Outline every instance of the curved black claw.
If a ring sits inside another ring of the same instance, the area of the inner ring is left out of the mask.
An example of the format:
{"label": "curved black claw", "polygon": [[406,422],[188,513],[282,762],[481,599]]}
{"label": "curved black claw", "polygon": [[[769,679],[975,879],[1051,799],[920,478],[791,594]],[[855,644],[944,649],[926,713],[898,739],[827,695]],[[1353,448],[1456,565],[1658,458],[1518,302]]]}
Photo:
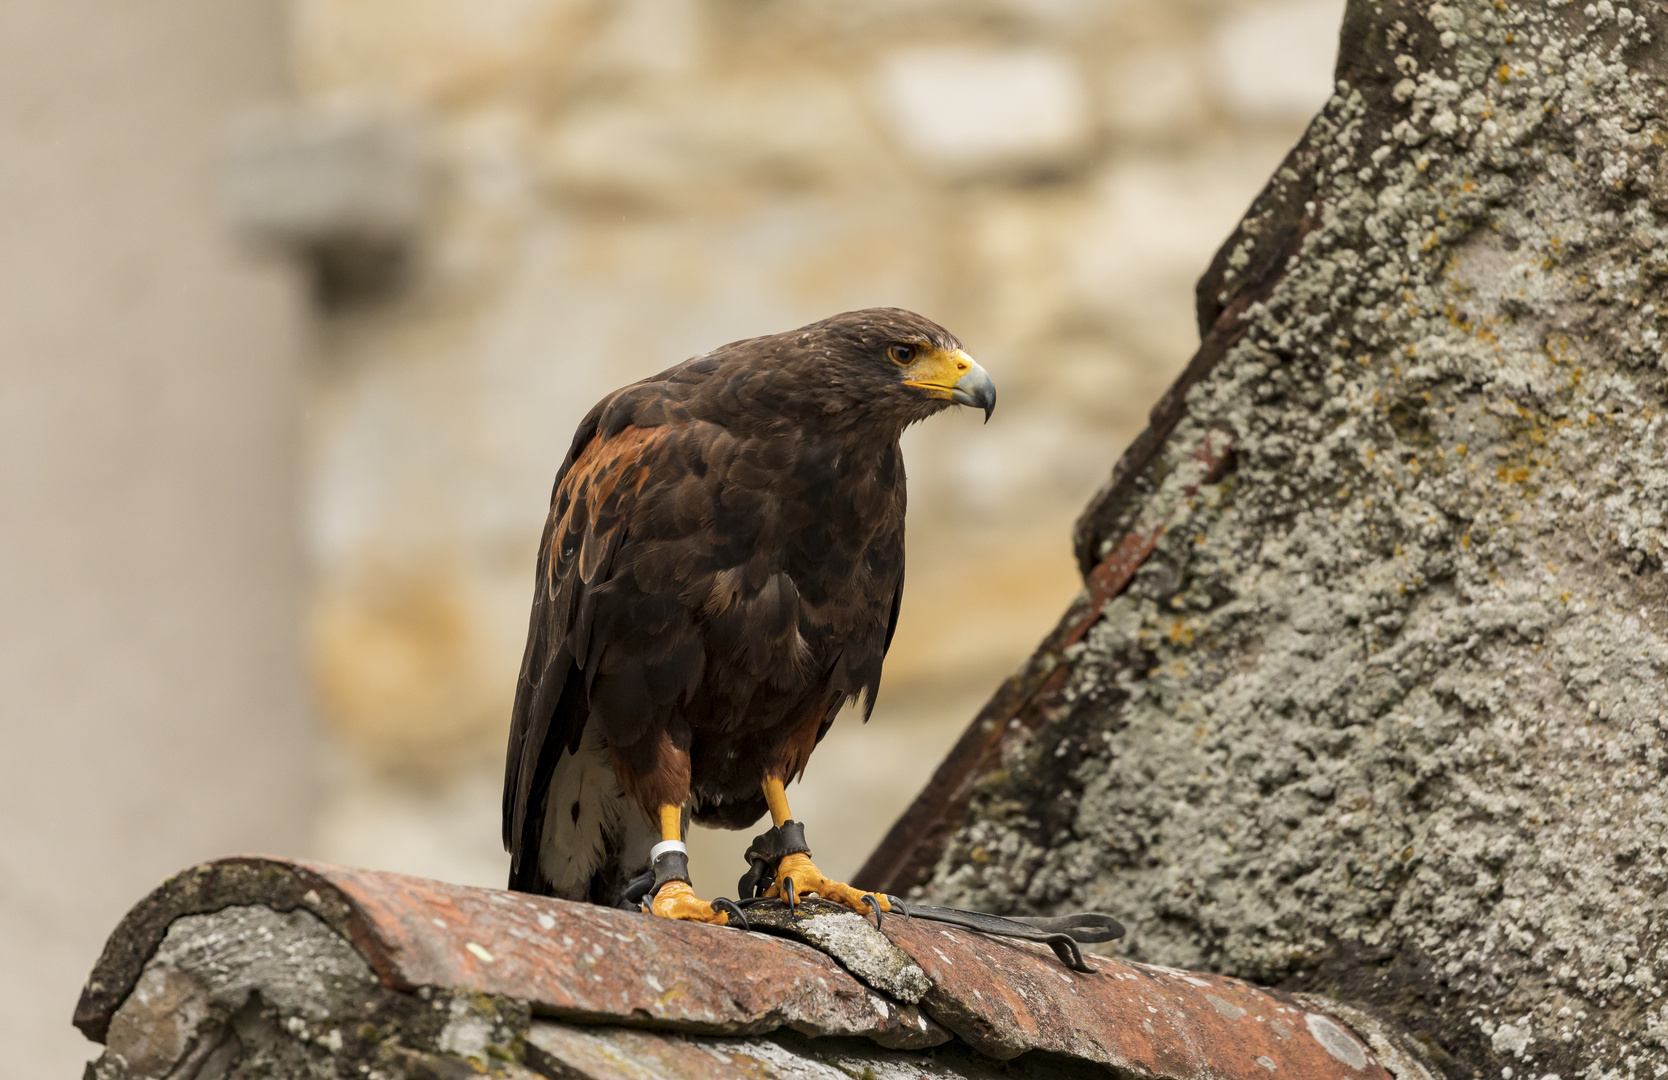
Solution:
{"label": "curved black claw", "polygon": [[882,910],[878,899],[873,893],[864,893],[861,898],[868,903],[874,916],[875,920],[876,928],[880,930],[882,923]]}
{"label": "curved black claw", "polygon": [[907,922],[911,919],[911,914],[908,908],[900,898],[894,895],[887,894],[887,899],[894,910],[901,913]]}
{"label": "curved black claw", "polygon": [[796,892],[794,882],[791,877],[785,877],[782,883],[782,891],[789,907],[791,913],[797,913],[797,903]]}
{"label": "curved black claw", "polygon": [[750,923],[741,908],[735,901],[720,897],[712,900],[709,905],[716,910],[725,912],[729,919],[729,925],[736,926],[745,931],[750,931]]}

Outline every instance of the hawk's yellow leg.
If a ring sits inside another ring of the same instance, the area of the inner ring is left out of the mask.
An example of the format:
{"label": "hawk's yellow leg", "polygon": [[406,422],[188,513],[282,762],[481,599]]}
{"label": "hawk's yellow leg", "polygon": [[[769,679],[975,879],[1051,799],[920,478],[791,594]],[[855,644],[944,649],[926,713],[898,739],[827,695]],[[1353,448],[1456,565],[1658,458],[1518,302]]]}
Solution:
{"label": "hawk's yellow leg", "polygon": [[[654,915],[682,920],[727,925],[729,920],[728,914],[699,899],[689,882],[669,881],[652,898],[650,910]],[[682,841],[682,811],[680,806],[669,804],[660,807],[662,840]]]}
{"label": "hawk's yellow leg", "polygon": [[[861,915],[873,912],[870,898],[879,903],[881,911],[892,911],[891,905],[885,896],[866,893],[849,885],[826,878],[812,861],[809,855],[801,853],[784,856],[778,864],[774,885],[765,893],[770,898],[785,898],[784,882],[792,880],[795,899],[811,894],[848,906]],[[767,777],[762,787],[775,826],[779,826],[792,819],[782,780]]]}

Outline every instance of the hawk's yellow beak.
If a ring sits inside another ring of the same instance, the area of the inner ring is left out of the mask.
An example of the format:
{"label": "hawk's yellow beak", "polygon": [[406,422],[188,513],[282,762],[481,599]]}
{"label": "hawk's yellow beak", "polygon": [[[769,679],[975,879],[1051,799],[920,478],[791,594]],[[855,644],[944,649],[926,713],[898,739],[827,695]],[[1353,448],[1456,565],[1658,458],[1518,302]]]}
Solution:
{"label": "hawk's yellow beak", "polygon": [[996,393],[994,383],[986,371],[960,348],[952,352],[931,348],[923,348],[920,357],[907,368],[905,384],[925,390],[934,397],[983,409],[987,422],[995,407]]}

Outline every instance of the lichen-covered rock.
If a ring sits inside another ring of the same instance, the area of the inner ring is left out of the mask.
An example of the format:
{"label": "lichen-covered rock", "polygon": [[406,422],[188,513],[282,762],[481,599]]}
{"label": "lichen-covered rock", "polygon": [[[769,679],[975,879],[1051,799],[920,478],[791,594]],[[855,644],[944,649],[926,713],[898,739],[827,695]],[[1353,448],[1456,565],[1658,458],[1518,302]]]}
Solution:
{"label": "lichen-covered rock", "polygon": [[[1206,276],[1199,308],[1219,352],[1194,363],[1179,422],[1085,523],[1090,565],[1137,519],[1171,522],[1157,549],[1064,661],[1070,668],[1033,737],[1009,739],[1001,771],[987,776],[926,889],[933,899],[1002,911],[1092,907],[1118,913],[1135,958],[1323,990],[1389,1011],[1416,1030],[1454,1075],[1662,1076],[1668,1069],[1668,579],[1662,566],[1668,539],[1668,361],[1662,337],[1668,258],[1668,176],[1664,176],[1668,14],[1659,4],[1351,1],[1344,28],[1337,92]],[[1182,504],[1164,482],[1213,431],[1235,440],[1230,472]]]}
{"label": "lichen-covered rock", "polygon": [[813,897],[792,912],[783,907],[753,908],[748,917],[753,928],[798,940],[830,955],[868,987],[881,991],[906,1007],[917,1005],[932,988],[931,981],[907,953],[888,940],[872,922],[849,909]]}

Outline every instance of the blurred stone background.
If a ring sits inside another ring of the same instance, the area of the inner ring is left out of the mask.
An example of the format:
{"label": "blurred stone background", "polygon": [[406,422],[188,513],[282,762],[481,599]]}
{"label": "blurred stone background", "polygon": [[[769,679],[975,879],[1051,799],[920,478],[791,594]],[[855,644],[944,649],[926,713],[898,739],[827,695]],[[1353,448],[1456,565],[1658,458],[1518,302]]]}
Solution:
{"label": "blurred stone background", "polygon": [[[336,754],[319,824],[322,855],[495,885],[504,875],[496,823],[503,734],[530,601],[531,565],[554,470],[582,413],[607,390],[729,340],[793,327],[839,310],[884,303],[915,308],[951,327],[998,379],[1002,406],[987,427],[971,414],[946,416],[907,435],[911,507],[906,603],[873,722],[836,724],[793,802],[831,871],[849,874],[910,797],[976,708],[1052,623],[1078,586],[1067,548],[1070,521],[1195,345],[1192,282],[1328,91],[1341,3],[1331,0],[1271,4],[1086,0],[657,0],[500,2],[302,0],[292,7],[300,116],[252,140],[245,168],[269,177],[283,148],[343,130],[334,173],[290,180],[360,208],[321,211],[316,235],[288,218],[269,229],[314,251],[363,220],[398,252],[337,256],[328,264],[382,267],[363,281],[330,277],[308,386],[306,530],[313,580],[309,627],[315,687]],[[731,892],[746,834],[697,834],[696,878],[707,892]]]}
{"label": "blurred stone background", "polygon": [[[118,914],[158,878],[192,860],[257,847],[496,886],[506,872],[497,823],[502,747],[550,481],[580,415],[607,390],[729,340],[790,328],[842,309],[887,303],[921,310],[958,334],[1001,387],[996,417],[945,416],[907,435],[911,506],[906,604],[873,722],[837,724],[792,799],[826,870],[848,875],[908,801],[976,709],[1057,617],[1076,588],[1069,522],[1195,346],[1192,282],[1328,92],[1342,0],[268,0],[226,6],[207,0],[27,0],[0,15],[0,222],[0,396],[6,452],[0,470],[0,736],[17,782],[1,797],[0,930],[9,963],[0,1032],[33,1076],[73,1068],[85,1055],[67,1020],[77,986]],[[746,834],[697,834],[695,876],[705,894],[732,892]]]}

